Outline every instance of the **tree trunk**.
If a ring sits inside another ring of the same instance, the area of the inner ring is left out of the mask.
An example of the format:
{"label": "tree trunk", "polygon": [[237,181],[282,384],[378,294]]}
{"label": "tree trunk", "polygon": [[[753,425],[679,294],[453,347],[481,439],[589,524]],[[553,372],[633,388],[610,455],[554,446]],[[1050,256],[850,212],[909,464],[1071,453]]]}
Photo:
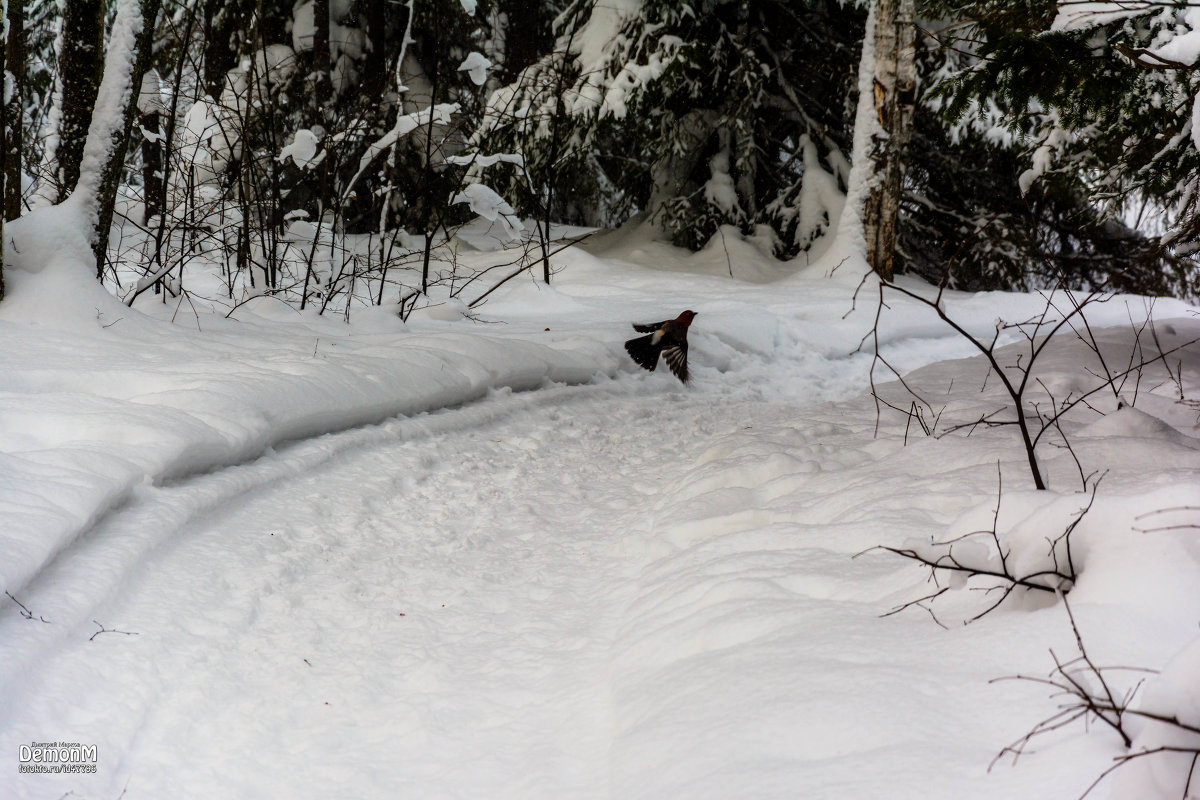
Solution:
{"label": "tree trunk", "polygon": [[62,15],[62,44],[58,65],[58,78],[61,88],[61,108],[54,174],[57,203],[73,192],[78,182],[94,104],[101,84],[104,63],[104,0],[65,0]]}
{"label": "tree trunk", "polygon": [[687,191],[692,174],[704,151],[705,145],[716,129],[718,118],[717,112],[710,109],[694,109],[684,114],[677,122],[678,136],[682,146],[675,150],[671,150],[652,165],[651,170],[652,187],[649,201],[647,205],[652,218],[657,216],[662,206]]}
{"label": "tree trunk", "polygon": [[369,44],[369,49],[366,55],[363,82],[365,99],[369,107],[377,107],[382,100],[388,79],[386,29],[387,25],[386,0],[365,0],[366,31]]}
{"label": "tree trunk", "polygon": [[[247,276],[252,289],[256,288],[251,257],[251,228],[253,213],[251,202],[253,191],[251,171],[253,163],[253,149],[249,141],[251,126],[256,102],[260,83],[256,68],[251,67],[244,97],[241,101],[240,116],[238,123],[240,130],[239,135],[242,142],[242,156],[237,171],[238,199],[241,216],[236,253],[236,267],[238,272]],[[247,44],[250,52],[256,52],[263,44],[261,38],[262,0],[257,0],[251,13]],[[304,309],[304,296],[300,308]]]}
{"label": "tree trunk", "polygon": [[[101,163],[95,198],[97,206],[92,244],[97,267],[97,278],[102,278],[119,182],[137,109],[137,91],[151,62],[155,23],[163,0],[127,0],[119,5],[113,28],[114,46],[118,44],[115,38],[123,33],[122,24],[128,24],[133,33],[132,42],[121,42],[122,49],[111,53],[114,57],[123,53],[128,63],[105,65],[105,83],[112,81],[112,86],[103,86],[103,100],[114,105],[100,108],[120,108],[120,119],[112,118],[108,125],[100,124],[93,126],[91,133],[99,139],[94,145]],[[132,19],[125,23],[122,19],[123,12],[132,16],[140,14],[140,20]]]}
{"label": "tree trunk", "polygon": [[896,235],[907,145],[911,137],[915,104],[916,78],[914,45],[915,33],[913,0],[878,0],[875,10],[875,66],[873,87],[876,113],[883,133],[872,141],[871,162],[876,174],[867,201],[863,219],[868,261],[876,273],[886,280],[892,280],[897,240]]}
{"label": "tree trunk", "polygon": [[[544,283],[549,285],[551,281],[550,244],[551,225],[560,168],[559,161],[563,144],[562,124],[565,116],[563,98],[567,77],[567,64],[571,56],[572,45],[579,30],[581,18],[576,17],[561,58],[555,60],[557,72],[555,90],[555,108],[551,126],[550,149],[545,175],[546,199],[537,222],[542,253]],[[524,4],[517,4],[518,8]]]}
{"label": "tree trunk", "polygon": [[[4,214],[0,214],[0,301],[3,301],[4,291],[3,273],[4,263],[3,245],[4,241]],[[7,154],[6,149],[0,151],[0,189],[3,189],[2,195],[7,196],[8,171],[7,166]],[[0,95],[0,128],[4,133],[4,139],[7,140],[7,136],[9,113],[8,103],[4,103],[4,98]],[[0,31],[4,30],[8,20],[4,10],[4,6],[0,5]],[[7,51],[8,40],[6,35],[3,40]],[[0,87],[4,86],[0,82]]]}
{"label": "tree trunk", "polygon": [[151,218],[163,214],[165,202],[163,162],[164,139],[161,123],[163,109],[161,85],[161,80],[156,70],[150,69],[143,76],[138,104],[138,119],[142,136],[141,143],[144,204],[143,213],[143,224],[149,225]]}
{"label": "tree trunk", "polygon": [[22,164],[24,87],[26,64],[26,38],[24,30],[24,0],[7,0],[8,11],[7,16],[8,32],[5,44],[5,67],[11,78],[11,94],[4,110],[3,141],[3,153],[0,159],[3,164],[4,183],[3,200],[3,219],[8,220],[18,219],[22,210]]}
{"label": "tree trunk", "polygon": [[[735,189],[746,223],[751,222],[757,218],[758,212],[757,181],[757,149],[754,130],[756,120],[752,118],[742,118],[734,121],[734,157],[730,166],[736,178]],[[738,41],[745,43],[751,42],[759,25],[752,25],[750,18],[750,3],[739,3],[737,10],[737,31]]]}
{"label": "tree trunk", "polygon": [[313,40],[312,80],[316,121],[325,124],[333,116],[331,106],[333,98],[333,89],[331,75],[331,58],[329,34],[330,28],[330,13],[329,0],[313,0],[314,29]]}
{"label": "tree trunk", "polygon": [[[313,95],[315,107],[313,115],[314,122],[321,126],[319,140],[322,145],[326,145],[335,120],[333,105],[334,96],[331,72],[331,57],[329,37],[330,25],[329,0],[313,0],[314,27],[312,73]],[[330,159],[328,151],[318,168],[318,237],[323,215],[332,207],[332,188]]]}
{"label": "tree trunk", "polygon": [[[552,31],[540,0],[500,0],[496,7],[507,19],[503,40],[504,55],[502,73],[506,81],[515,81],[520,72],[538,60],[551,47],[553,40]],[[577,19],[574,24],[576,30],[582,20]]]}
{"label": "tree trunk", "polygon": [[227,73],[237,65],[237,53],[234,33],[242,15],[244,3],[221,0],[205,0],[203,7],[203,40],[204,44],[203,85],[208,95],[215,101],[219,101],[224,88]]}

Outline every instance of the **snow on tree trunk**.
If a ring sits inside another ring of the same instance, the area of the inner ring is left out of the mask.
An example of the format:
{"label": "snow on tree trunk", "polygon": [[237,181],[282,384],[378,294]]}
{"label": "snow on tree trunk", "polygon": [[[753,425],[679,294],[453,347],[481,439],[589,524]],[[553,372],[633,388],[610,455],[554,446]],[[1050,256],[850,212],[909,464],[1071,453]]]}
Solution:
{"label": "snow on tree trunk", "polygon": [[26,70],[26,39],[24,29],[24,0],[7,0],[5,20],[5,64],[3,156],[4,187],[3,194],[3,218],[12,221],[20,216],[22,208],[22,127],[25,74]]}
{"label": "snow on tree trunk", "polygon": [[101,81],[79,170],[79,179],[70,200],[78,205],[92,224],[91,243],[97,266],[97,278],[102,275],[109,233],[114,211],[118,184],[137,106],[132,87],[139,86],[150,59],[154,23],[162,0],[118,0]]}
{"label": "snow on tree trunk", "polygon": [[60,201],[74,190],[79,179],[93,108],[98,98],[104,64],[105,0],[65,0],[62,13],[62,28],[56,85],[61,101],[61,115],[58,126],[57,145],[51,164],[54,185],[48,188],[46,195],[52,202]]}
{"label": "snow on tree trunk", "polygon": [[914,45],[915,34],[913,0],[878,0],[875,10],[874,43],[874,69],[871,94],[881,133],[871,139],[870,162],[876,176],[867,199],[863,222],[868,261],[877,274],[886,280],[892,280],[905,155],[912,131],[915,102],[916,79]]}
{"label": "snow on tree trunk", "polygon": [[864,225],[864,214],[867,202],[877,178],[870,157],[872,141],[882,135],[880,121],[875,111],[873,88],[875,64],[875,34],[877,13],[876,2],[871,2],[864,32],[858,72],[857,90],[858,94],[849,174],[845,202],[838,224],[837,237],[845,246],[848,252],[861,254],[865,259],[867,252]]}

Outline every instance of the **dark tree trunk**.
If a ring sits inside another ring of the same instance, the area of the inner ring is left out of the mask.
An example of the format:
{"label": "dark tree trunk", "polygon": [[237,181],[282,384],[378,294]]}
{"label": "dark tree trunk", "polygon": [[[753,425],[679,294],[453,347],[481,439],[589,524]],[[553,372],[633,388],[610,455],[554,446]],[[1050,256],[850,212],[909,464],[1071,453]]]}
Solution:
{"label": "dark tree trunk", "polygon": [[224,88],[225,75],[237,65],[237,52],[234,35],[242,15],[242,2],[229,3],[224,0],[205,0],[203,7],[203,40],[204,44],[203,85],[209,96],[215,100],[219,100]]}
{"label": "dark tree trunk", "polygon": [[519,73],[539,59],[551,46],[553,38],[547,16],[539,0],[499,0],[498,9],[507,16],[504,43],[504,74],[509,81],[514,80]]}
{"label": "dark tree trunk", "polygon": [[5,45],[5,67],[12,77],[12,95],[4,112],[2,164],[5,182],[3,196],[3,219],[14,220],[22,214],[22,180],[23,106],[26,60],[26,39],[24,29],[24,0],[8,0],[8,35]]}
{"label": "dark tree trunk", "polygon": [[[324,144],[332,129],[335,118],[333,106],[334,97],[331,72],[329,0],[313,0],[314,25],[312,82],[315,107],[313,115],[313,120],[321,126],[320,141]],[[331,208],[332,186],[328,154],[318,167],[318,214],[322,215]]]}
{"label": "dark tree trunk", "polygon": [[141,81],[142,89],[138,105],[138,121],[143,134],[141,144],[144,202],[143,223],[148,225],[151,219],[163,213],[165,202],[163,162],[164,139],[161,123],[162,111],[160,78],[155,70],[148,70]]}
{"label": "dark tree trunk", "polygon": [[62,93],[62,109],[54,179],[57,185],[57,201],[61,201],[75,189],[79,179],[80,167],[95,102],[103,73],[105,0],[66,0],[62,14],[62,49],[59,55],[58,70]]}
{"label": "dark tree trunk", "polygon": [[312,79],[315,109],[314,119],[322,124],[326,124],[332,117],[333,88],[331,74],[331,57],[329,37],[330,24],[329,7],[329,0],[313,0],[314,29],[313,42],[313,64]]}
{"label": "dark tree trunk", "polygon": [[[3,273],[4,269],[4,255],[3,251],[5,214],[0,214],[0,301],[3,301],[4,291]],[[0,150],[0,187],[4,187],[4,194],[7,195],[7,182],[8,178],[7,159],[7,154],[5,150]],[[7,132],[9,125],[9,106],[0,102],[0,128],[4,133],[5,141],[7,138]],[[7,21],[2,7],[0,7],[0,31]],[[9,44],[6,39],[5,43],[6,51]]]}
{"label": "dark tree trunk", "polygon": [[365,60],[364,91],[366,104],[370,107],[376,106],[382,101],[383,93],[388,81],[386,34],[387,21],[386,0],[366,0],[365,7],[366,29],[370,47]]}

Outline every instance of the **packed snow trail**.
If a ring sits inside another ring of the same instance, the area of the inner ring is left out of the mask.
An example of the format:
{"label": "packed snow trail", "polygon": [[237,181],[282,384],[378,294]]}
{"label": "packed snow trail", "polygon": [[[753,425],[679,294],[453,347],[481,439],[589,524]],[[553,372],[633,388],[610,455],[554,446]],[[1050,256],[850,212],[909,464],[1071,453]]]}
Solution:
{"label": "packed snow trail", "polygon": [[[995,633],[980,625],[952,638],[920,617],[880,620],[892,594],[914,583],[914,574],[886,560],[849,561],[894,526],[934,524],[963,503],[968,473],[960,460],[936,467],[929,442],[872,441],[867,404],[774,404],[737,385],[687,391],[666,375],[519,394],[499,392],[478,404],[296,443],[250,464],[143,491],[44,571],[21,601],[52,624],[38,624],[7,608],[0,622],[0,641],[11,643],[0,685],[4,753],[27,739],[96,742],[102,767],[98,776],[19,776],[4,797],[264,798],[392,797],[407,798],[662,798],[807,797],[1008,797],[1052,786],[1075,788],[1080,775],[1042,763],[980,785],[1001,736],[971,720],[1029,692],[986,686],[1006,665],[978,664],[976,646]],[[943,490],[914,507],[864,502],[912,482],[912,463],[922,463]],[[1061,620],[1049,615],[1020,624],[1049,636]],[[912,756],[944,753],[946,770]],[[950,696],[959,707],[929,715]],[[867,461],[881,469],[855,473]]]}
{"label": "packed snow trail", "polygon": [[329,797],[358,782],[380,797],[634,797],[631,786],[609,795],[613,735],[632,722],[614,717],[613,661],[623,658],[618,642],[647,560],[673,549],[658,531],[663,497],[695,459],[697,445],[737,427],[726,413],[681,394],[674,385],[655,382],[650,397],[635,397],[625,383],[493,398],[479,405],[301,443],[261,462],[144,493],[51,567],[26,602],[53,615],[55,625],[36,630],[9,614],[4,637],[57,633],[29,665],[29,682],[6,680],[4,717],[22,729],[21,720],[70,719],[74,737],[92,736],[109,763],[118,753],[122,769],[107,778],[129,796]]}
{"label": "packed snow trail", "polygon": [[214,793],[225,797],[334,796],[354,778],[395,796],[604,796],[612,728],[608,680],[616,625],[630,600],[630,573],[639,568],[655,500],[711,428],[679,412],[682,398],[673,386],[637,400],[624,383],[492,398],[483,404],[297,444],[262,462],[143,492],[50,567],[24,601],[53,615],[57,624],[33,632],[17,614],[6,616],[4,638],[54,633],[47,646],[26,656],[30,684],[7,674],[3,711],[12,733],[24,719],[71,719],[75,737],[89,729],[109,758],[119,753],[123,775],[109,776],[132,797]]}

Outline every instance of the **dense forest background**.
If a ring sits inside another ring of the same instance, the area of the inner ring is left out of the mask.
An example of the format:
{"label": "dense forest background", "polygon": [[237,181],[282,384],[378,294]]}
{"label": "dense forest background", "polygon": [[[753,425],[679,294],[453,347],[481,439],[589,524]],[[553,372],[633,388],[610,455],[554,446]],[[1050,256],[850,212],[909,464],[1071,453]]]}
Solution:
{"label": "dense forest background", "polygon": [[1195,12],[1182,2],[1102,3],[1005,2],[722,0],[406,0],[233,0],[6,0],[4,215],[8,221],[83,192],[94,209],[97,274],[130,303],[143,293],[178,293],[189,265],[217,262],[229,288],[277,295],[301,307],[339,302],[398,303],[402,313],[439,284],[461,282],[444,250],[457,226],[480,215],[494,221],[497,236],[526,243],[521,268],[541,270],[546,281],[561,226],[613,227],[637,216],[693,250],[727,234],[748,237],[781,259],[816,255],[834,232],[849,193],[862,86],[874,86],[878,126],[859,135],[869,150],[894,149],[891,179],[883,166],[866,179],[880,193],[893,183],[895,230],[884,243],[896,270],[962,289],[1031,288],[1059,284],[1195,297],[1200,285],[1193,252],[1200,237],[1196,203],[1200,158],[1193,126],[1197,81],[1191,42]]}

